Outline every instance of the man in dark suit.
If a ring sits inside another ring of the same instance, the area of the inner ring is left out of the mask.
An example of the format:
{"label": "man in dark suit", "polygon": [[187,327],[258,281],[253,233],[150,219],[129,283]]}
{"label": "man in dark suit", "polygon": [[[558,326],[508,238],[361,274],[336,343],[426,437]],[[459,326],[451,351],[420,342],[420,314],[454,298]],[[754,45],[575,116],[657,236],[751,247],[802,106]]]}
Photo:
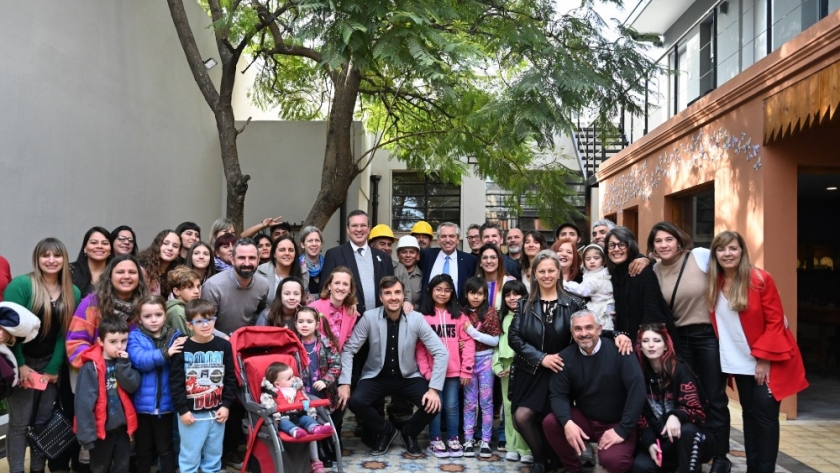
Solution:
{"label": "man in dark suit", "polygon": [[439,274],[448,274],[453,278],[456,288],[456,294],[459,299],[463,299],[466,295],[464,293],[464,285],[466,280],[475,274],[477,260],[473,255],[457,250],[459,239],[459,227],[455,223],[445,222],[438,226],[438,238],[439,248],[431,248],[421,251],[420,266],[423,273],[422,289],[425,294],[430,279]]}
{"label": "man in dark suit", "polygon": [[357,289],[356,294],[358,302],[357,309],[359,314],[363,314],[367,310],[381,306],[377,293],[377,288],[380,281],[384,276],[391,276],[395,273],[390,255],[368,246],[368,238],[370,227],[368,215],[363,210],[354,210],[347,216],[347,231],[350,241],[330,249],[325,253],[322,274],[320,291],[328,275],[338,266],[347,266],[353,274]]}

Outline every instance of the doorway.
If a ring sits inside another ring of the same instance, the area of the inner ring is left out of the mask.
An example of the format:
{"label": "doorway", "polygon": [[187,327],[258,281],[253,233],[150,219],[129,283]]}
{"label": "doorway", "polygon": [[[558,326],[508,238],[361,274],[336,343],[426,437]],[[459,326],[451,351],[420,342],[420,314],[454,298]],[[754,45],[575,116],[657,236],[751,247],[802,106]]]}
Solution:
{"label": "doorway", "polygon": [[799,345],[802,352],[810,388],[800,394],[798,400],[798,419],[840,419],[840,407],[835,398],[840,389],[840,289],[840,220],[837,213],[840,208],[840,170],[827,168],[801,168],[798,175],[797,206],[797,303],[797,333]]}

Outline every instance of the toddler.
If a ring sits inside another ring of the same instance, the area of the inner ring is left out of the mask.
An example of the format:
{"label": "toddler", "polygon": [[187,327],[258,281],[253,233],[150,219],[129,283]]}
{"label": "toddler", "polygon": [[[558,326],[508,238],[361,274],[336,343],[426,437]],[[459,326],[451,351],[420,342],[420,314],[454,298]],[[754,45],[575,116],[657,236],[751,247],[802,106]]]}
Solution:
{"label": "toddler", "polygon": [[584,270],[582,283],[577,283],[573,281],[563,281],[564,289],[573,294],[590,299],[585,306],[597,315],[598,321],[602,326],[602,330],[610,331],[614,329],[613,315],[615,304],[613,296],[613,288],[608,270],[605,265],[605,256],[602,248],[596,244],[590,244],[583,249],[583,262]]}

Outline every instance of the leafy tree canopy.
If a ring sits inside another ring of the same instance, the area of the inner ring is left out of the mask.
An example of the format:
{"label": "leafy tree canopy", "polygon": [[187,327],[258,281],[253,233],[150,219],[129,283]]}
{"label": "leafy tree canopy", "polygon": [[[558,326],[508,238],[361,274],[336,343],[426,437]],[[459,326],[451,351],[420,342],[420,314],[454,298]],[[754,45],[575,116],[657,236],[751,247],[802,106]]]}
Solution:
{"label": "leafy tree canopy", "polygon": [[[261,107],[279,107],[282,118],[295,120],[324,119],[349,124],[358,119],[378,138],[375,148],[342,164],[333,162],[331,166],[351,165],[353,177],[368,164],[376,148],[384,148],[413,169],[438,172],[446,180],[459,183],[470,159],[480,177],[489,178],[516,195],[531,195],[529,204],[538,208],[542,217],[552,224],[570,217],[573,211],[564,198],[571,194],[565,183],[568,170],[552,157],[554,136],[571,133],[576,127],[576,116],[584,110],[593,111],[603,126],[622,109],[639,114],[645,83],[639,80],[657,67],[643,54],[646,46],[632,39],[640,36],[618,24],[609,25],[594,11],[595,0],[581,0],[577,8],[561,13],[550,0],[209,0],[217,5],[214,28],[232,43],[247,39],[246,53],[259,73],[251,95]],[[311,212],[307,223],[318,222]],[[603,35],[611,28],[614,38]]]}

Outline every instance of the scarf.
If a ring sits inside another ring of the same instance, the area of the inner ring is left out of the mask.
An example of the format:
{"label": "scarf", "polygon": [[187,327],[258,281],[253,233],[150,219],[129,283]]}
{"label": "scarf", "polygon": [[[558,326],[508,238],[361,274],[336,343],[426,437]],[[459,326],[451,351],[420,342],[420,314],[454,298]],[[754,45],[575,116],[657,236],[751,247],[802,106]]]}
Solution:
{"label": "scarf", "polygon": [[118,316],[122,319],[126,321],[130,319],[133,312],[133,306],[130,302],[126,302],[116,298],[113,299],[114,311],[114,315]]}
{"label": "scarf", "polygon": [[299,263],[303,269],[305,267],[308,271],[310,277],[313,278],[317,277],[321,273],[324,260],[324,256],[319,254],[319,262],[316,264],[311,263],[306,257],[305,253],[299,257]]}
{"label": "scarf", "polygon": [[216,257],[214,259],[216,270],[217,273],[222,272],[233,267],[229,264],[223,261],[220,258]]}

